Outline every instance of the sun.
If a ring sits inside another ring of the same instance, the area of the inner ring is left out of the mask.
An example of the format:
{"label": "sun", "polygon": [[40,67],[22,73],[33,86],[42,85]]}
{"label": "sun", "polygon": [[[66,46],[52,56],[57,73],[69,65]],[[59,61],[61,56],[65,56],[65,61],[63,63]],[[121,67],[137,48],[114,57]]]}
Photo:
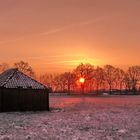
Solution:
{"label": "sun", "polygon": [[85,82],[85,78],[82,78],[82,76],[79,80],[79,82],[83,84]]}

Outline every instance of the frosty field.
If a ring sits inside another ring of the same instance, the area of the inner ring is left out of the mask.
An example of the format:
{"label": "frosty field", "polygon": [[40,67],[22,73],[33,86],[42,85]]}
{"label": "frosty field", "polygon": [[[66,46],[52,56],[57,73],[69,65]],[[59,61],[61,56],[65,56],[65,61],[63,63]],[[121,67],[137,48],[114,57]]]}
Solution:
{"label": "frosty field", "polygon": [[58,97],[50,97],[50,102],[51,112],[18,112],[0,113],[0,140],[43,140],[140,140],[140,96],[120,96],[98,97],[81,97],[77,96],[69,97]]}

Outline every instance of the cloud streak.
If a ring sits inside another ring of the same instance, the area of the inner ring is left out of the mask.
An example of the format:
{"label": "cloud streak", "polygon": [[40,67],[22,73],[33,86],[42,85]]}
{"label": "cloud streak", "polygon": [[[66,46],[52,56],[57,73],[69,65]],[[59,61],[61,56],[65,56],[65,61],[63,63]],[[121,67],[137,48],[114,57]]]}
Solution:
{"label": "cloud streak", "polygon": [[40,35],[46,35],[46,36],[54,34],[59,32],[64,31],[68,29],[78,27],[87,25],[96,23],[106,19],[108,17],[105,16],[103,17],[98,18],[85,21],[79,22],[64,26],[59,28],[53,29],[49,31],[41,33]]}
{"label": "cloud streak", "polygon": [[13,39],[5,40],[4,41],[0,41],[0,44],[3,44],[11,42],[15,42],[21,40],[25,40],[25,39],[30,37],[43,36],[41,35],[47,36],[55,34],[69,29],[77,27],[84,26],[91,24],[97,23],[101,21],[106,20],[106,19],[112,17],[110,16],[102,16],[104,17],[95,18],[97,19],[92,19],[85,21],[74,23],[67,25],[63,26],[59,28],[52,29],[48,31],[40,33],[33,35],[24,36]]}

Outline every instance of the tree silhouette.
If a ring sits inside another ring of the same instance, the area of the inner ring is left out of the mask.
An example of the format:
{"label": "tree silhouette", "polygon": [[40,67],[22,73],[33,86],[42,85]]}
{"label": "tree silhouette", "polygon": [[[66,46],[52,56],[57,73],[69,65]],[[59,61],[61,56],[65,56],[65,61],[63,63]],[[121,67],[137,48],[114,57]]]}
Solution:
{"label": "tree silhouette", "polygon": [[31,77],[34,77],[35,75],[35,74],[32,68],[28,63],[29,62],[19,61],[21,62],[14,63],[14,67],[17,68],[19,68],[17,69]]}
{"label": "tree silhouette", "polygon": [[76,78],[78,81],[80,77],[82,77],[86,80],[85,81],[84,85],[85,83],[85,89],[89,91],[91,91],[91,87],[93,86],[92,83],[93,85],[93,81],[92,81],[94,77],[94,66],[88,63],[85,64],[81,63],[81,64],[77,66],[74,70],[75,71],[73,71],[76,76]]}
{"label": "tree silhouette", "polygon": [[132,88],[134,95],[136,92],[136,86],[138,82],[140,79],[140,66],[131,66],[133,67],[129,67],[128,72],[127,71],[129,78],[129,79],[131,83],[131,90]]}
{"label": "tree silhouette", "polygon": [[104,69],[98,66],[95,70],[94,78],[95,80],[96,90],[98,94],[99,90],[99,89],[104,88],[105,90],[104,83],[105,85],[104,80],[105,78]]}
{"label": "tree silhouette", "polygon": [[119,68],[116,68],[114,75],[115,76],[115,80],[114,81],[115,85],[114,85],[116,89],[120,90],[120,94],[122,91],[123,86],[124,88],[125,82],[125,78],[126,74],[125,76],[125,71]]}
{"label": "tree silhouette", "polygon": [[105,76],[105,80],[107,83],[108,84],[110,93],[112,93],[112,87],[116,77],[115,76],[116,71],[115,67],[114,67],[110,65],[105,65],[104,68]]}

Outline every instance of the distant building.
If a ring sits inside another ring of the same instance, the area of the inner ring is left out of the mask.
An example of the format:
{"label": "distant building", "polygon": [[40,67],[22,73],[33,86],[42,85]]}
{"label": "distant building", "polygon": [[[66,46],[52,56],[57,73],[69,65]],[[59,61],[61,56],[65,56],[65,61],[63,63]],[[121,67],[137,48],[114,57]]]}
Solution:
{"label": "distant building", "polygon": [[21,72],[17,69],[10,69],[0,74],[0,111],[12,111],[37,110],[49,110],[49,97],[48,88],[44,85],[35,80]]}

